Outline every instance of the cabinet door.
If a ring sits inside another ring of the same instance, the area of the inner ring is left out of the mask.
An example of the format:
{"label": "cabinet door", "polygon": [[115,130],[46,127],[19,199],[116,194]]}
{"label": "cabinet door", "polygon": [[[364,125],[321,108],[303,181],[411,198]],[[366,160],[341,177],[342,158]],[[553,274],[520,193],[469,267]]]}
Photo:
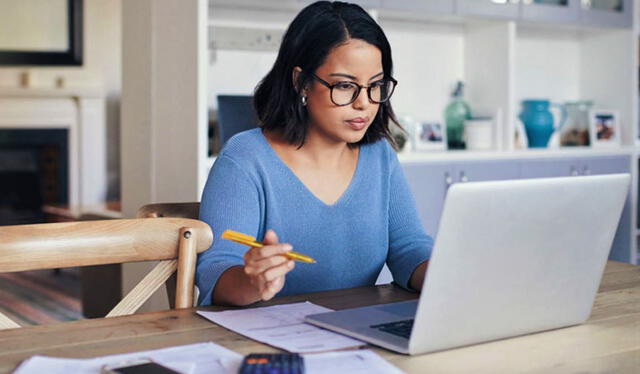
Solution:
{"label": "cabinet door", "polygon": [[520,175],[520,165],[519,161],[511,160],[501,160],[499,161],[478,161],[461,163],[456,165],[454,170],[455,182],[491,181],[515,179],[518,179]]}
{"label": "cabinet door", "polygon": [[[609,258],[612,260],[630,263],[632,258],[632,250],[631,242],[632,238],[631,211],[630,193],[627,197],[613,243]],[[579,163],[581,174],[586,175],[595,175],[621,173],[629,173],[631,165],[630,157],[622,155],[620,156],[612,156],[581,159]]]}
{"label": "cabinet door", "polygon": [[[373,8],[379,8],[381,4],[381,0],[350,0],[347,2],[357,4],[366,9]],[[318,0],[294,0],[296,1],[304,6],[311,4],[316,2]],[[277,0],[269,0],[272,1],[279,1]]]}
{"label": "cabinet door", "polygon": [[216,12],[218,6],[234,8],[240,8],[251,9],[249,8],[272,10],[272,9],[281,10],[296,10],[302,7],[301,0],[209,0],[209,4],[210,12]]}
{"label": "cabinet door", "polygon": [[521,7],[521,19],[526,20],[549,22],[576,23],[580,20],[579,19],[580,0],[523,0]]}
{"label": "cabinet door", "polygon": [[457,0],[457,12],[459,15],[470,16],[486,16],[500,18],[517,19],[519,15],[519,0]]}
{"label": "cabinet door", "polygon": [[449,163],[419,163],[407,163],[403,164],[403,170],[416,202],[416,207],[426,232],[434,238],[436,237],[439,222],[443,207],[446,191],[453,181],[453,170]]}
{"label": "cabinet door", "polygon": [[614,156],[592,157],[580,159],[578,163],[579,170],[581,175],[600,175],[605,174],[626,173],[630,173],[630,156],[620,155],[618,156]]}
{"label": "cabinet door", "polygon": [[450,0],[381,0],[381,8],[386,9],[418,11],[440,15],[445,14],[450,15],[454,13],[454,1]]}
{"label": "cabinet door", "polygon": [[528,178],[563,177],[570,176],[575,176],[579,175],[578,162],[576,159],[543,159],[521,160],[521,178],[525,179]]}
{"label": "cabinet door", "polygon": [[581,22],[588,25],[622,27],[631,27],[633,22],[633,4],[632,0],[581,0],[580,15]]}

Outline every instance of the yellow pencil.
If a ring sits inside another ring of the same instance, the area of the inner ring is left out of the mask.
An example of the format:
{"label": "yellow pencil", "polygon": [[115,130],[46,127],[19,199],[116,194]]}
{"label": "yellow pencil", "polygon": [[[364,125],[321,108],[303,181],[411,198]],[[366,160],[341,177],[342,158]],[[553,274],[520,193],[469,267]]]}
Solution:
{"label": "yellow pencil", "polygon": [[[221,237],[224,239],[230,240],[238,243],[247,245],[252,247],[256,247],[260,248],[265,246],[263,243],[257,241],[254,237],[231,230],[225,230]],[[307,263],[317,263],[314,259],[308,256],[292,251],[287,252],[283,255],[291,259]]]}

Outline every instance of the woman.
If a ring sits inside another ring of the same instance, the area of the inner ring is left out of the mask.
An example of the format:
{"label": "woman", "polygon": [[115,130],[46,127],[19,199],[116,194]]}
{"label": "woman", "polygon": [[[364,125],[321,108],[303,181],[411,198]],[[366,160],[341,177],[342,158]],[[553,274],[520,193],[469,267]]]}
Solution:
{"label": "woman", "polygon": [[[199,256],[197,268],[197,284],[200,290],[200,304],[246,305],[275,296],[368,285],[373,285],[383,265],[387,262],[396,283],[406,288],[420,291],[432,246],[432,239],[423,231],[410,191],[390,142],[389,121],[395,121],[389,100],[395,87],[390,46],[382,30],[364,10],[356,5],[338,2],[319,1],[303,9],[292,22],[284,36],[278,56],[272,69],[256,88],[254,99],[261,127],[238,134],[228,141],[212,169],[202,197],[200,218],[212,226],[216,240],[210,249]],[[260,238],[266,245],[262,248],[251,248],[219,238],[226,228]],[[317,260],[315,264],[295,263],[282,255],[293,248]]]}

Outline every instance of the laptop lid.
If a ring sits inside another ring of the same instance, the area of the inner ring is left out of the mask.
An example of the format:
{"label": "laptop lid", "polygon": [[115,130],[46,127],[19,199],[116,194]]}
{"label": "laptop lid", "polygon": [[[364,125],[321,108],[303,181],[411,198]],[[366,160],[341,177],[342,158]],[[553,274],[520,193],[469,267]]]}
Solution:
{"label": "laptop lid", "polygon": [[433,254],[430,261],[409,344],[409,354],[417,354],[582,323],[589,317],[628,191],[630,179],[628,174],[468,183],[455,184],[449,189]]}

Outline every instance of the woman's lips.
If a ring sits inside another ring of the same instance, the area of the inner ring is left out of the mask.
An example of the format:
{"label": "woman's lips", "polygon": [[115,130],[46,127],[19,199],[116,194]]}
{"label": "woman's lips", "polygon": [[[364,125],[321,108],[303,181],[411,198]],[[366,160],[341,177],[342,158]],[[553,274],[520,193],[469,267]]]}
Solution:
{"label": "woman's lips", "polygon": [[353,118],[355,119],[348,120],[346,121],[349,126],[353,129],[357,131],[364,129],[367,125],[368,122],[366,118]]}

